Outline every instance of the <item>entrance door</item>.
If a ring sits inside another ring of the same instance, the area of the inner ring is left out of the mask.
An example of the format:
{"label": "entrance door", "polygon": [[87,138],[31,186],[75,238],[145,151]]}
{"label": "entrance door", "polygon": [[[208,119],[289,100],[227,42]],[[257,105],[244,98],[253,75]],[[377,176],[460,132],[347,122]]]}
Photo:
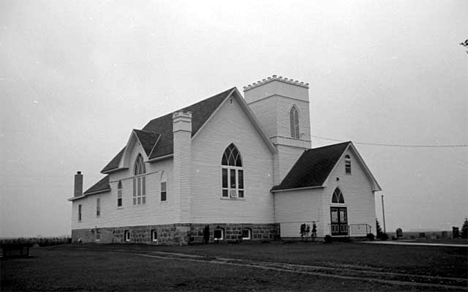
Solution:
{"label": "entrance door", "polygon": [[347,212],[347,208],[345,207],[331,207],[331,234],[334,235],[348,235],[348,231]]}

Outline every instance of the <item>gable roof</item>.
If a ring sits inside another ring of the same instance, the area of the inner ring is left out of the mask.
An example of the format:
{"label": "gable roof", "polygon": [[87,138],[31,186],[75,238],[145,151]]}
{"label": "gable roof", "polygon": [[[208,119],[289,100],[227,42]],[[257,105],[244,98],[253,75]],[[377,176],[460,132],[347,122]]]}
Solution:
{"label": "gable roof", "polygon": [[325,182],[344,152],[352,142],[345,142],[343,143],[337,144],[311,149],[305,150],[301,156],[288,173],[280,184],[272,188],[272,192],[284,190],[303,188],[307,188],[322,187]]}
{"label": "gable roof", "polygon": [[111,191],[109,183],[109,175],[107,175],[91,187],[86,191],[84,193],[85,196],[95,194],[102,193],[106,192]]}
{"label": "gable roof", "polygon": [[84,198],[88,196],[104,193],[112,191],[111,190],[109,183],[109,179],[110,175],[106,175],[105,177],[100,180],[83,193],[83,195],[78,197],[73,197],[67,200],[72,201],[73,201]]}
{"label": "gable roof", "polygon": [[[173,128],[172,113],[171,113],[152,120],[141,130],[134,130],[150,160],[173,154]],[[209,98],[184,108],[180,110],[192,112],[192,137],[197,133],[210,117],[223,102],[236,89],[234,87]],[[100,171],[103,173],[108,173],[119,169],[119,163],[125,151],[125,147]],[[146,151],[151,147],[150,154]],[[155,142],[158,145],[155,147]],[[155,138],[157,134],[158,139]]]}

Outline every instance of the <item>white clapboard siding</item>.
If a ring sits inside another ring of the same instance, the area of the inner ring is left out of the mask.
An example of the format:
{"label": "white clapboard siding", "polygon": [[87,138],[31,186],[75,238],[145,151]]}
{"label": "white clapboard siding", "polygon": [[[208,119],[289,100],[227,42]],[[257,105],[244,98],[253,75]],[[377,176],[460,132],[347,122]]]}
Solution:
{"label": "white clapboard siding", "polygon": [[[192,141],[192,219],[194,223],[214,223],[218,222],[239,223],[273,223],[273,196],[270,192],[273,182],[273,155],[239,104],[238,100],[234,98],[226,102]],[[221,162],[224,151],[233,142],[241,154],[244,172],[244,198],[233,199],[229,198],[222,198],[221,177]]]}

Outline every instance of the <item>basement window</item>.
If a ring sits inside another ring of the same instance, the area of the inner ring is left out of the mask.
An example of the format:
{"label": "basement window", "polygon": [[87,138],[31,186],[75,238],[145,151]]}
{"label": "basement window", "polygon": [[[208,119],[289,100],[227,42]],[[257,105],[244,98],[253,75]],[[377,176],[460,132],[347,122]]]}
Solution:
{"label": "basement window", "polygon": [[220,228],[216,228],[214,231],[214,237],[215,241],[223,240],[224,238],[224,229]]}
{"label": "basement window", "polygon": [[158,241],[157,230],[152,230],[151,233],[151,237],[153,242],[157,242]]}
{"label": "basement window", "polygon": [[249,228],[244,228],[242,231],[242,240],[250,240],[252,236],[252,230]]}
{"label": "basement window", "polygon": [[124,233],[124,241],[126,242],[130,242],[130,232],[129,230],[125,230]]}

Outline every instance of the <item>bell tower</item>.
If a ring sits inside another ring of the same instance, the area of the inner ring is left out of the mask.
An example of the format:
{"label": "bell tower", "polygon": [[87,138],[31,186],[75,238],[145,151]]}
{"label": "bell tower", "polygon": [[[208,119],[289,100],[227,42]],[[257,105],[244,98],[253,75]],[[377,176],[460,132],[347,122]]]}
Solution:
{"label": "bell tower", "polygon": [[309,97],[308,90],[310,84],[274,75],[272,76],[244,87],[244,94],[246,102],[254,113],[271,141],[275,146],[277,150],[277,157],[275,157],[275,168],[274,183],[279,184],[306,148],[311,149],[311,143]]}

